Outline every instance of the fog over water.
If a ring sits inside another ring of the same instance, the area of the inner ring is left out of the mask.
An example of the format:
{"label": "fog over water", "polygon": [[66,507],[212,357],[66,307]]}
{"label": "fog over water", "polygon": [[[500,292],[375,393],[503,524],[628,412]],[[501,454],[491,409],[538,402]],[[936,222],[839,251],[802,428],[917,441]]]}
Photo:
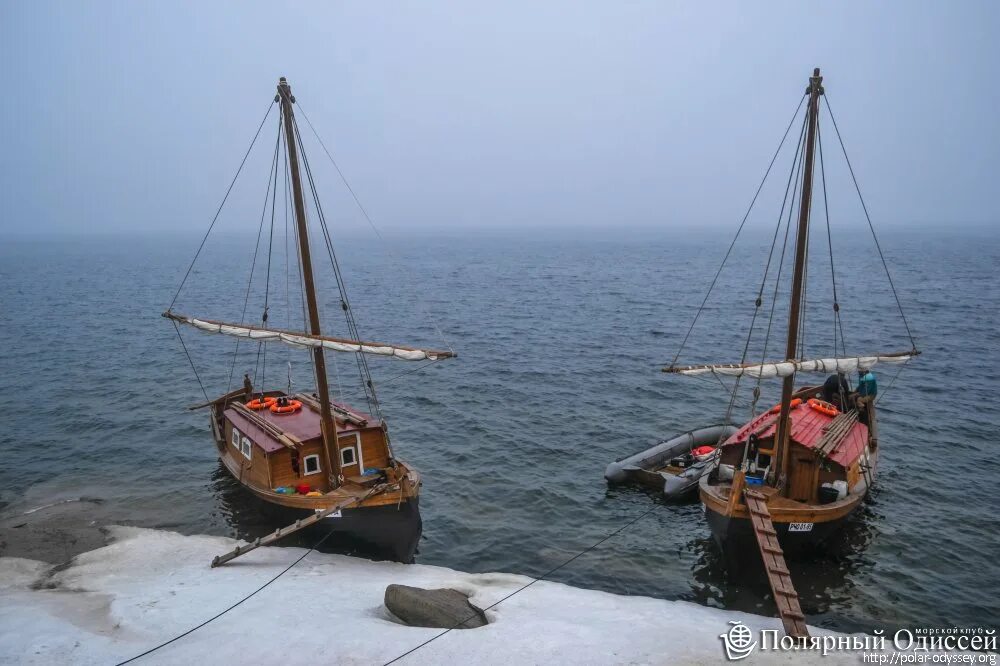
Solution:
{"label": "fog over water", "polygon": [[[888,226],[987,226],[997,221],[992,197],[1000,164],[1000,131],[993,119],[999,102],[994,69],[999,57],[1000,5],[985,0],[955,3],[907,2],[864,3],[505,2],[293,3],[6,3],[0,9],[0,53],[7,64],[7,93],[0,102],[0,234],[205,229],[283,74],[379,225],[387,229],[530,229],[731,227],[738,220],[815,65],[823,68],[828,93],[876,220]],[[242,196],[233,196],[229,221],[238,226],[257,211],[270,149],[261,144]],[[329,166],[316,155],[314,167],[340,225],[365,225]],[[830,187],[850,187],[844,173],[836,173]]]}

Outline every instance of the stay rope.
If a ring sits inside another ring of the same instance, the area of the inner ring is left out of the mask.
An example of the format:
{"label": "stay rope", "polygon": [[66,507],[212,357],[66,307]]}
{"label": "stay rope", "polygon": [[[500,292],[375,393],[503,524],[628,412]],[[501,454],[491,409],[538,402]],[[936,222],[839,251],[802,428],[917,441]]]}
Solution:
{"label": "stay rope", "polygon": [[[270,275],[273,251],[274,224],[278,182],[279,149],[281,145],[281,126],[279,117],[279,125],[272,162],[262,217],[262,222],[267,210],[268,196],[270,196],[271,212],[266,270],[264,284],[264,297],[263,310],[261,316],[262,327],[267,327],[269,299]],[[260,367],[260,386],[263,392],[266,382],[266,359],[267,341],[258,342],[257,360]],[[257,369],[255,366],[254,383],[257,384]]]}
{"label": "stay rope", "polygon": [[167,310],[169,312],[173,307],[197,260],[204,247],[211,232],[214,227],[225,204],[241,172],[252,149],[274,105],[273,99],[267,107],[267,111],[258,128],[222,200],[187,270],[184,275],[180,284]]}
{"label": "stay rope", "polygon": [[[330,151],[311,122],[301,103],[297,102],[298,108],[317,141],[333,166],[360,211],[382,245],[399,268],[402,263],[400,257],[394,252],[392,248],[385,240],[382,234],[363,205]],[[435,319],[420,300],[418,290],[415,303],[434,328],[436,333],[450,351],[454,352],[454,349]]]}
{"label": "stay rope", "polygon": [[[798,176],[801,172],[804,156],[804,148],[808,115],[804,114],[784,193],[781,207],[776,223],[771,246],[755,304],[754,316],[748,331],[746,343],[740,363],[745,363],[748,355],[755,323],[762,301],[778,236],[784,222],[785,232],[775,280],[775,287],[770,306],[763,353],[766,353],[777,302],[778,290],[786,253],[791,219],[794,208],[795,197],[798,191]],[[761,377],[759,373],[752,393],[752,398],[749,409],[751,419],[756,416],[756,410],[760,395]],[[737,376],[726,415],[725,425],[730,425],[732,410],[736,400],[736,396],[742,376]],[[746,464],[750,448],[748,445],[743,451],[741,466]],[[789,214],[786,222],[784,214],[786,206]],[[719,445],[723,441],[720,435]]]}
{"label": "stay rope", "polygon": [[181,343],[184,352],[194,373],[196,378],[205,398],[206,402],[210,401],[203,383],[202,382],[196,368],[191,355],[184,341],[181,333],[176,321],[172,320],[177,336]]}
{"label": "stay rope", "polygon": [[[750,321],[750,326],[747,332],[746,342],[743,346],[743,353],[740,357],[740,365],[744,364],[750,351],[750,343],[753,338],[754,330],[763,300],[764,288],[767,284],[767,277],[771,269],[771,262],[774,256],[774,250],[781,227],[781,220],[788,197],[788,188],[791,181],[791,176],[795,171],[795,165],[799,158],[802,146],[802,138],[805,132],[807,118],[803,117],[802,126],[799,132],[799,140],[796,145],[795,155],[792,159],[792,166],[788,182],[785,186],[785,194],[782,204],[781,211],[778,215],[778,222],[771,240],[771,248],[768,252],[767,261],[754,304],[753,316]],[[732,422],[733,408],[736,404],[736,398],[739,391],[742,376],[737,376],[729,397],[729,402],[726,406],[726,415],[722,423],[728,426]],[[754,397],[750,408],[751,412],[755,409],[760,392],[759,385],[753,392]],[[719,437],[718,445],[722,443],[726,436],[723,432]],[[779,153],[785,141],[785,137],[782,137],[781,143],[778,147]],[[802,106],[802,100],[800,100],[799,105],[796,109],[796,117]],[[785,130],[786,138],[789,130]],[[774,158],[770,163],[774,165]],[[743,457],[747,455],[745,449]],[[766,173],[763,178],[767,179]],[[794,116],[792,122],[796,121]]]}
{"label": "stay rope", "polygon": [[820,167],[821,181],[823,192],[824,214],[826,225],[830,264],[834,319],[834,330],[833,334],[834,344],[834,358],[838,355],[837,335],[840,334],[840,349],[846,356],[846,342],[843,330],[842,319],[837,291],[837,286],[834,257],[832,243],[832,235],[830,222],[824,159],[820,125],[817,122],[817,138]]}
{"label": "stay rope", "polygon": [[[795,202],[798,190],[804,159],[804,148],[806,119],[804,118],[796,153],[792,163],[781,209],[778,218],[775,239],[783,224],[785,230],[782,247],[779,259],[769,313],[761,355],[761,364],[765,363],[779,295],[782,274],[787,253],[792,219],[795,209]],[[756,407],[759,399],[762,377],[758,374],[753,392],[753,400],[751,408],[751,418],[756,416]],[[785,219],[786,205],[788,214]]]}
{"label": "stay rope", "polygon": [[782,148],[793,124],[806,97],[802,96],[790,121],[758,187],[729,247],[714,277],[704,298],[699,307],[691,324],[684,337],[678,350],[669,366],[674,367],[688,340],[690,335],[703,311],[712,292],[745,225],[761,191]]}
{"label": "stay rope", "polygon": [[[274,240],[274,232],[276,204],[278,189],[278,167],[280,162],[278,154],[281,143],[281,132],[280,126],[275,145],[275,152],[272,169],[273,175],[273,185],[271,201],[271,213],[267,264],[264,285],[264,303],[261,317],[262,327],[266,328],[269,314],[270,279]],[[266,384],[266,362],[267,340],[262,343],[263,350],[262,356],[261,385],[262,389]]]}
{"label": "stay rope", "polygon": [[885,272],[902,320],[911,344],[911,348],[915,350],[916,346],[915,340],[910,328],[897,292],[893,282],[891,274],[872,222],[857,179],[850,161],[831,106],[828,96],[824,94],[823,98],[835,129],[836,134],[860,201],[877,250]]}
{"label": "stay rope", "polygon": [[[245,323],[246,313],[248,306],[257,259],[259,252],[260,245],[270,191],[271,182],[269,177],[267,192],[266,191],[255,245],[245,293],[245,297],[240,319],[241,325]],[[237,337],[227,386],[227,394],[231,389],[240,346],[241,339]],[[279,115],[278,122],[279,131],[281,119]]]}
{"label": "stay rope", "polygon": [[[303,164],[327,251],[341,297],[341,308],[344,314],[350,336],[357,340],[361,339],[359,331],[347,293],[346,286],[333,245],[331,236],[308,159],[297,123],[293,116],[293,131],[302,156]],[[379,420],[384,422],[365,354],[359,351],[355,353],[356,360],[361,378],[368,408]]]}
{"label": "stay rope", "polygon": [[[788,195],[788,188],[791,181],[791,175],[795,170],[795,165],[800,156],[802,139],[805,132],[806,122],[804,117],[800,131],[800,135],[793,161],[788,183],[787,183],[781,211],[776,226],[760,286],[755,301],[755,305],[744,348],[740,361],[741,366],[746,362],[755,328],[755,324],[763,302],[762,298],[767,281],[784,210]],[[733,408],[736,404],[737,396],[742,376],[737,376],[735,380],[723,423],[728,426],[731,422]],[[751,410],[755,409],[757,399],[760,390],[755,390]],[[726,434],[721,434],[718,444],[721,444]]]}

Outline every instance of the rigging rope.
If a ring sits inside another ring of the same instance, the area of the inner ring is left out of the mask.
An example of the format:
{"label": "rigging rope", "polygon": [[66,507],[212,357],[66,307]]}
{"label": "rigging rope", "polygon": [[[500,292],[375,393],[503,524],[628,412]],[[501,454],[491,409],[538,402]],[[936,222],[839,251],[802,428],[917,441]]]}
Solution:
{"label": "rigging rope", "polygon": [[[624,531],[655,511],[658,507],[654,506],[627,523],[563,562],[537,577],[532,577],[531,581],[524,585],[482,610],[484,612],[492,609],[540,581],[544,580],[554,573],[568,565],[583,555],[593,550]],[[385,663],[384,666],[394,663],[413,653],[461,626],[466,622],[477,617],[479,613],[473,613],[456,624]]]}
{"label": "rigging rope", "polygon": [[[260,246],[260,241],[267,208],[268,199],[271,195],[271,181],[269,176],[268,186],[265,195],[265,199],[262,208],[261,218],[250,269],[243,307],[241,313],[240,323],[244,325],[255,268]],[[237,337],[227,387],[227,393],[231,390],[241,339]],[[281,123],[281,119],[279,114],[278,123],[278,130],[280,133]],[[256,378],[256,368],[255,370],[255,380]]]}
{"label": "rigging rope", "polygon": [[178,337],[181,343],[184,352],[194,373],[207,403],[210,399],[198,373],[190,353],[189,352],[184,341],[179,328],[175,320],[170,320],[173,324]]}
{"label": "rigging rope", "polygon": [[[748,331],[747,338],[740,363],[745,363],[748,355],[755,324],[758,315],[772,260],[777,238],[781,228],[786,206],[789,210],[789,223],[785,224],[786,231],[781,253],[775,285],[775,289],[769,313],[767,332],[764,345],[766,351],[777,300],[777,288],[780,283],[780,276],[783,265],[788,238],[788,231],[790,227],[791,212],[794,207],[794,200],[797,189],[798,181],[793,185],[792,177],[801,169],[808,114],[805,113],[803,119],[785,190],[767,261],[755,305],[754,314]],[[735,403],[741,377],[737,377],[726,413],[725,425],[730,425],[732,412]],[[760,395],[761,376],[758,375],[752,394],[752,400],[749,406],[752,419],[755,415],[756,408]],[[746,446],[743,450],[741,467],[746,465],[751,446]],[[791,205],[789,206],[789,193],[790,187],[792,192]],[[720,435],[719,445],[724,440]]]}
{"label": "rigging rope", "polygon": [[[817,141],[818,147],[824,208],[829,254],[833,303],[832,309],[834,314],[833,343],[834,358],[838,357],[838,348],[837,337],[839,332],[842,353],[847,355],[846,340],[844,334],[837,289],[834,258],[832,244],[832,235],[830,222],[824,159],[821,132],[821,125],[817,122]],[[847,405],[847,396],[845,392],[845,381],[838,377],[837,386],[841,405]],[[846,380],[848,392],[850,389],[850,380]]]}
{"label": "rigging rope", "polygon": [[[269,289],[269,281],[271,258],[273,247],[273,230],[274,204],[277,194],[277,176],[278,154],[280,146],[281,126],[279,117],[279,124],[268,182],[258,235],[258,247],[260,242],[263,225],[266,218],[269,199],[271,201],[272,211],[267,261],[267,273],[265,279],[265,293],[264,308],[262,319],[266,326],[267,316],[267,308]],[[265,379],[263,370],[266,370],[266,341],[258,343],[258,347],[254,372],[254,384],[257,384],[259,370],[260,372],[260,385],[263,389]],[[262,354],[264,366],[261,366]]]}
{"label": "rigging rope", "polygon": [[274,105],[273,99],[268,106],[267,111],[258,128],[227,190],[225,195],[216,212],[209,227],[204,236],[176,292],[167,309],[168,313],[172,309],[202,250],[212,230],[213,229],[233,187],[240,174],[253,147]]}
{"label": "rigging rope", "polygon": [[[286,148],[283,152],[282,163],[282,170],[284,178],[283,194],[285,195],[283,202],[284,228],[284,252],[285,274],[285,290],[286,330],[292,330],[291,317],[290,280],[290,261],[288,225],[289,216],[288,178],[287,157],[287,147],[283,139],[283,134],[279,126],[279,134],[282,138],[282,146]],[[288,369],[288,385],[287,394],[291,394],[292,381],[291,377],[292,373],[291,367],[292,355],[292,347],[287,345],[286,354]]]}
{"label": "rigging rope", "polygon": [[[296,270],[297,282],[299,289],[302,314],[302,330],[306,330],[307,326],[307,307],[305,295],[304,276],[302,269],[301,249],[299,236],[298,225],[294,224],[292,225],[296,258]],[[286,163],[286,202],[288,207],[291,207],[290,165]],[[309,362],[313,370],[313,377],[318,376],[314,355],[308,354]],[[288,137],[283,132],[283,140],[287,148]],[[333,357],[336,365],[336,356],[334,353]]]}
{"label": "rigging rope", "polygon": [[871,232],[902,320],[913,349],[917,349],[915,340],[908,323],[895,287],[886,261],[866,205],[861,192],[860,187],[852,167],[831,106],[827,95],[823,95],[824,100],[834,126],[837,137],[854,184],[864,211],[867,222]]}
{"label": "rigging rope", "polygon": [[[798,336],[798,358],[807,358],[805,351],[806,329],[808,302],[809,251],[811,243],[812,226],[807,226],[803,260],[802,265],[802,286],[799,321]],[[806,213],[807,219],[811,213],[811,199]],[[800,206],[800,216],[801,214],[801,204]]]}
{"label": "rigging rope", "polygon": [[[332,242],[331,236],[320,201],[308,158],[306,154],[297,122],[293,117],[293,131],[302,156],[303,163],[326,246],[341,297],[341,308],[344,313],[350,335],[355,339],[362,339],[347,295],[346,287]],[[372,379],[367,359],[363,353],[359,352],[355,355],[362,381],[368,407],[379,420],[384,422]]]}
{"label": "rigging rope", "polygon": [[381,384],[384,385],[396,380],[404,376],[423,370],[427,367],[442,360],[444,360],[440,358],[426,360],[415,367],[392,376],[381,381]]}
{"label": "rigging rope", "polygon": [[[262,327],[266,327],[268,318],[270,274],[273,251],[274,229],[275,213],[278,183],[278,167],[279,163],[278,154],[281,143],[281,131],[280,125],[276,139],[275,148],[268,189],[271,193],[271,215],[267,261],[264,286],[265,290],[263,310],[261,317]],[[267,340],[259,345],[259,351],[261,355],[261,388],[263,393],[266,382],[266,360]],[[273,190],[271,186],[273,181]]]}
{"label": "rigging rope", "polygon": [[893,386],[907,364],[912,360],[912,356],[905,360],[902,364],[900,364],[888,386],[882,391],[879,394],[874,401],[877,404],[889,391]]}
{"label": "rigging rope", "polygon": [[834,346],[834,357],[838,356],[837,336],[839,331],[841,342],[841,349],[846,356],[846,343],[844,335],[837,289],[832,241],[832,235],[830,222],[824,161],[820,126],[817,122],[817,138],[824,206],[830,265],[833,302],[834,322],[834,332],[833,336]]}
{"label": "rigging rope", "polygon": [[737,241],[759,195],[784,144],[790,130],[806,97],[804,94],[798,104],[794,113],[756,191],[748,208],[725,255],[719,268],[715,275],[703,300],[678,350],[669,366],[674,367],[688,340],[690,335],[700,316]]}
{"label": "rigging rope", "polygon": [[[804,161],[805,120],[795,159],[793,159],[792,171],[795,175],[794,181],[789,181],[792,185],[791,196],[788,200],[788,214],[784,222],[785,231],[781,253],[772,296],[772,300],[762,352],[761,364],[765,363],[775,314],[777,306],[784,263],[787,252],[792,218],[795,210],[795,202]],[[753,403],[752,412],[756,409],[757,396],[759,396],[762,377],[757,376],[754,392],[755,398]],[[782,211],[778,224],[780,229],[785,205],[783,201]],[[786,198],[788,193],[788,188],[786,184]]]}
{"label": "rigging rope", "polygon": [[[773,257],[776,241],[781,225],[781,221],[787,201],[789,187],[791,183],[791,177],[795,170],[795,165],[800,153],[802,138],[805,132],[806,122],[806,117],[804,117],[797,146],[783,200],[781,212],[779,212],[778,223],[775,229],[764,272],[755,302],[754,313],[749,327],[744,349],[741,357],[740,364],[745,363],[749,350],[755,327],[756,320],[763,302],[762,298]],[[732,411],[735,404],[737,394],[742,377],[738,376],[734,384],[730,400],[727,409],[724,424],[728,426],[731,422]],[[757,400],[759,396],[759,377],[758,384],[753,393],[754,397],[751,406],[751,412],[755,409]],[[719,444],[723,441],[724,436],[720,435]]]}
{"label": "rigging rope", "polygon": [[[379,240],[398,266],[402,262],[385,240],[343,173],[302,107],[300,102],[297,103],[298,108],[321,147],[335,169],[360,211]],[[452,345],[438,325],[437,322],[423,306],[419,299],[419,290],[417,293],[418,299],[414,301],[431,323],[440,338],[448,348],[448,350],[454,352]]]}

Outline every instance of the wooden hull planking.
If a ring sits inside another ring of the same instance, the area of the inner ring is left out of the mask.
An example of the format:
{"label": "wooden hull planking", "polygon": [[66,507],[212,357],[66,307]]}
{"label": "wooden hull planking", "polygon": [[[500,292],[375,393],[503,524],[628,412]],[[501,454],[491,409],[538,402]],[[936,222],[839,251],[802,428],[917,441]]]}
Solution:
{"label": "wooden hull planking", "polygon": [[[334,532],[368,544],[397,561],[407,563],[412,562],[422,533],[422,521],[419,510],[420,473],[397,460],[398,481],[374,492],[372,485],[348,481],[337,488],[319,495],[287,494],[279,493],[257,482],[258,477],[247,472],[251,463],[229,445],[225,433],[224,404],[212,408],[211,425],[214,440],[223,466],[238,483],[260,499],[284,511],[289,522],[332,507],[346,500],[357,500],[356,504],[322,520],[312,528],[319,533]],[[266,464],[270,464],[257,448],[252,454],[264,458]]]}
{"label": "wooden hull planking", "polygon": [[[868,452],[870,475],[863,475],[844,498],[827,504],[816,504],[791,500],[780,495],[771,486],[756,487],[768,496],[767,506],[780,544],[785,553],[794,556],[814,551],[836,535],[850,517],[861,505],[869,489],[868,479],[873,478],[877,459],[877,449],[871,447]],[[726,566],[731,574],[737,574],[749,564],[753,567],[760,568],[760,557],[749,512],[744,501],[730,502],[730,484],[713,483],[708,475],[700,480],[699,494],[713,538],[722,552]]]}

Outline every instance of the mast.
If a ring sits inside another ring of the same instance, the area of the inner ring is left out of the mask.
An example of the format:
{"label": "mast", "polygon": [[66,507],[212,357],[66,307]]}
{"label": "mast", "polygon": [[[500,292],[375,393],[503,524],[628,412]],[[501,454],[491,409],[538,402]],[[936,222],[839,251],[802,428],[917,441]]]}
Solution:
{"label": "mast", "polygon": [[[309,331],[311,335],[322,336],[308,238],[305,208],[298,161],[292,106],[294,97],[285,77],[280,77],[277,89],[282,112],[293,194],[294,209],[300,248],[302,275],[309,319]],[[331,488],[339,487],[342,474],[337,445],[337,429],[331,407],[324,351],[321,346],[312,349],[321,413],[323,447],[323,460]]]}
{"label": "mast", "polygon": [[[786,361],[795,359],[798,338],[800,311],[804,281],[805,258],[808,239],[808,230],[812,193],[814,161],[814,152],[819,110],[819,98],[824,93],[819,68],[815,68],[807,89],[809,100],[807,110],[808,122],[797,236],[786,345]],[[786,483],[781,493],[786,494],[788,489],[787,478],[789,462],[789,416],[791,396],[793,392],[795,373],[785,377],[783,381],[778,424],[776,431],[777,443],[775,467],[779,472],[775,484]]]}

